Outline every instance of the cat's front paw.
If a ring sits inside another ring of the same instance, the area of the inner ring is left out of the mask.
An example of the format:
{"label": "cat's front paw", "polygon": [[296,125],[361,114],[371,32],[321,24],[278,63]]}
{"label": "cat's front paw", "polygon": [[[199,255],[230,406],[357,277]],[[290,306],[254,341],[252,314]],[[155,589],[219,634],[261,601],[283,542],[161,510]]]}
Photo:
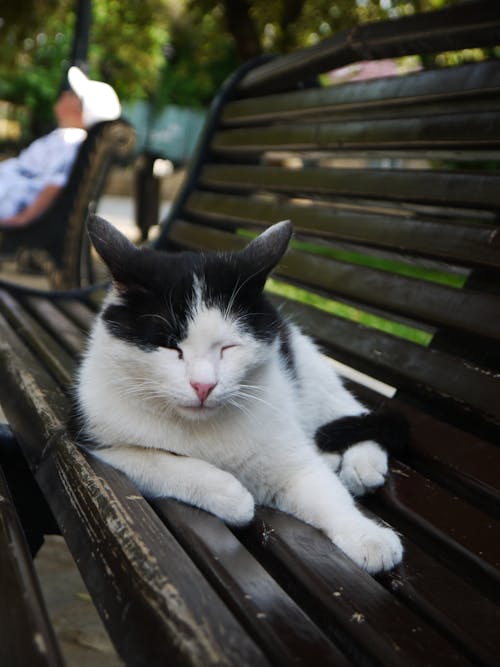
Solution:
{"label": "cat's front paw", "polygon": [[402,561],[403,549],[400,539],[392,529],[380,526],[366,519],[361,526],[355,526],[336,535],[333,540],[336,545],[360,567],[371,574],[391,569]]}
{"label": "cat's front paw", "polygon": [[221,470],[208,484],[208,488],[205,489],[206,493],[206,497],[202,506],[209,511],[216,515],[229,524],[238,526],[243,525],[251,521],[254,515],[255,508],[253,497],[243,485],[232,475]]}
{"label": "cat's front paw", "polygon": [[343,455],[339,474],[339,478],[347,489],[355,496],[360,496],[367,492],[380,486],[384,483],[388,468],[388,459],[387,454],[379,445],[374,442],[365,442],[350,447]]}

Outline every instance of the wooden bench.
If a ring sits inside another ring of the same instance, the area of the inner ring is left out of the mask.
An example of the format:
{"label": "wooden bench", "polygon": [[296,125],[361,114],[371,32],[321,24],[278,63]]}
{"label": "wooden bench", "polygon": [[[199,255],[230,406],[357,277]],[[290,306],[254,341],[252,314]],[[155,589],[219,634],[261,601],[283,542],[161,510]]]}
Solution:
{"label": "wooden bench", "polygon": [[397,665],[497,665],[500,651],[499,426],[500,251],[498,214],[500,197],[500,63],[490,61],[326,87],[313,86],[314,77],[350,62],[499,44],[500,16],[496,2],[480,2],[360,28],[301,52],[245,67],[231,79],[216,103],[186,185],[161,230],[158,247],[213,250],[239,247],[249,236],[283,217],[292,219],[296,238],[270,286],[271,295],[340,361],[377,379],[371,387],[351,373],[350,386],[371,406],[386,404],[406,414],[412,429],[411,449],[393,462],[386,487],[362,501],[366,511],[388,521],[402,534],[406,551],[402,566],[374,578],[359,570],[316,530],[276,511],[260,508],[253,524],[235,531],[207,513],[168,499],[148,504],[124,476],[81,452],[67,435],[68,387],[99,299],[97,294],[46,297],[4,287],[0,291],[0,399],[14,434],[69,546],[117,650],[128,665]]}
{"label": "wooden bench", "polygon": [[102,193],[112,165],[130,157],[135,141],[135,134],[131,125],[122,119],[115,121],[103,121],[90,129],[78,152],[67,183],[51,206],[27,226],[5,229],[0,228],[0,254],[5,255],[16,253],[21,268],[33,264],[41,268],[48,276],[52,285],[57,288],[69,288],[91,284],[94,279],[88,239],[85,228],[89,207],[95,208]]}

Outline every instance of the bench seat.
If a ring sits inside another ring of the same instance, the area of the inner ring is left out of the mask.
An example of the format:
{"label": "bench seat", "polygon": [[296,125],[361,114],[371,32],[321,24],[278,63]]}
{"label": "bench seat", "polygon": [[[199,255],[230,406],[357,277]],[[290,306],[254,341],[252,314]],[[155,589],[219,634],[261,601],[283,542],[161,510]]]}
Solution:
{"label": "bench seat", "polygon": [[[358,385],[354,390],[372,405],[396,402],[412,423],[416,451],[411,454],[412,461],[392,460],[389,484],[364,502],[367,511],[389,522],[403,535],[406,552],[403,566],[374,578],[359,570],[318,531],[276,511],[260,508],[251,527],[232,531],[217,518],[172,500],[159,500],[149,505],[122,474],[78,450],[65,434],[68,388],[86,330],[95,316],[94,306],[82,300],[13,295],[1,290],[0,299],[2,403],[38,481],[117,647],[129,664],[162,664],[168,647],[169,656],[178,654],[182,664],[310,664],[314,657],[321,664],[381,663],[389,665],[424,664],[495,664],[498,656],[499,592],[499,521],[488,500],[498,497],[498,449],[410,406]],[[454,442],[451,459],[429,444],[429,432],[435,442]],[[472,444],[481,448],[481,456],[470,469],[462,465]],[[476,504],[475,488],[482,488],[481,500]],[[432,474],[424,473],[429,461]]]}

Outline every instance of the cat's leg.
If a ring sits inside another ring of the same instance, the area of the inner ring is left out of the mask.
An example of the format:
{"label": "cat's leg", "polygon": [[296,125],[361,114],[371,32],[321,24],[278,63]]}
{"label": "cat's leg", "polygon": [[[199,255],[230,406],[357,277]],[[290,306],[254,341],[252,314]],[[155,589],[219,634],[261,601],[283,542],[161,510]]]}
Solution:
{"label": "cat's leg", "polygon": [[[388,470],[388,457],[387,452],[374,441],[367,441],[349,447],[343,454],[338,471],[339,478],[347,489],[355,496],[361,496],[367,492],[379,487],[384,484]],[[333,456],[326,454],[325,457]]]}
{"label": "cat's leg", "polygon": [[278,508],[295,516],[325,532],[327,536],[359,566],[371,573],[390,569],[402,560],[403,549],[399,538],[393,530],[382,526],[364,516],[356,506],[352,497],[340,480],[328,467],[319,455],[311,461],[310,455],[298,464],[281,467],[280,479],[273,480],[272,484],[281,485],[280,491],[275,496],[273,505]]}
{"label": "cat's leg", "polygon": [[228,523],[236,525],[242,525],[250,521],[254,514],[254,500],[250,493],[233,475],[199,459],[171,454],[161,450],[129,446],[119,446],[91,452],[97,457],[125,473],[147,497],[172,497],[213,513]]}

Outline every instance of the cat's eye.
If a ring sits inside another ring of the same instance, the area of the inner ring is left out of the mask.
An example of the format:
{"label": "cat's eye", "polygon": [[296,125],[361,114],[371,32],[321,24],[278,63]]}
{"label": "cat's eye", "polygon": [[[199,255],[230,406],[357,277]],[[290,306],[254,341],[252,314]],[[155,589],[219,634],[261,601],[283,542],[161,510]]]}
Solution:
{"label": "cat's eye", "polygon": [[231,345],[223,346],[220,351],[220,357],[222,358],[225,351],[237,347],[236,343]]}

